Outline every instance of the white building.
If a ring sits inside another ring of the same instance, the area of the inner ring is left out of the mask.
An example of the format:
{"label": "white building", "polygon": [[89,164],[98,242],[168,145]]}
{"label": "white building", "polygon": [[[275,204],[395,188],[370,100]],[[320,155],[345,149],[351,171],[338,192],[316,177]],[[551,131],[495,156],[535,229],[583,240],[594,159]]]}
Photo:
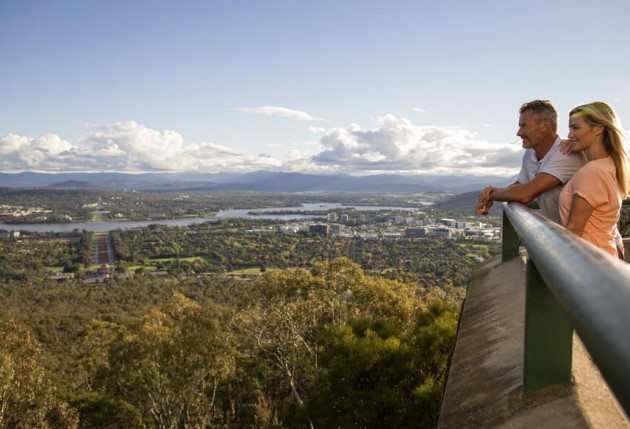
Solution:
{"label": "white building", "polygon": [[12,231],[0,230],[0,239],[4,239],[17,238],[20,236],[20,232],[18,231]]}

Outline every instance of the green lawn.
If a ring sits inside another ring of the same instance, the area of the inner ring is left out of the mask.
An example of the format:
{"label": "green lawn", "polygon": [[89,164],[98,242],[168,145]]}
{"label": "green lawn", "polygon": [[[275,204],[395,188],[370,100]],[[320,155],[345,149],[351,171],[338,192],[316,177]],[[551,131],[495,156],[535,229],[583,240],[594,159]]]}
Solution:
{"label": "green lawn", "polygon": [[131,265],[126,268],[128,272],[129,271],[135,271],[139,269],[143,269],[145,271],[156,271],[157,269],[157,267],[150,265]]}
{"label": "green lawn", "polygon": [[261,272],[260,267],[251,267],[253,268],[249,268],[233,270],[232,273],[239,274],[257,274]]}
{"label": "green lawn", "polygon": [[151,259],[148,261],[156,263],[163,262],[184,261],[189,262],[201,261],[205,261],[207,260],[203,257],[199,256],[193,256],[195,257],[177,258],[159,258]]}

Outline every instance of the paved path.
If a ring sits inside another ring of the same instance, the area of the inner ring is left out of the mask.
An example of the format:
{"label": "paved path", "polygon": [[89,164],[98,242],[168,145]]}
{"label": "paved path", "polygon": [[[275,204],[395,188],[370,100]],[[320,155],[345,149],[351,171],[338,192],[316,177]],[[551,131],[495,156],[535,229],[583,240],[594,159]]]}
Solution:
{"label": "paved path", "polygon": [[115,261],[109,233],[105,234],[95,234],[94,249],[94,264],[100,265],[107,264],[113,264]]}

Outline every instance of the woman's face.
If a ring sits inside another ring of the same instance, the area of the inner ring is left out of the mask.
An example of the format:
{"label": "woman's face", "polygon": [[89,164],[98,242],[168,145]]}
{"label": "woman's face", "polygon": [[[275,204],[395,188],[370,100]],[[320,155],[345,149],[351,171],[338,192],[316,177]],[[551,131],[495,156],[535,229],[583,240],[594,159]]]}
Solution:
{"label": "woman's face", "polygon": [[573,151],[582,151],[589,148],[598,141],[598,136],[601,135],[602,126],[593,126],[588,123],[583,116],[575,115],[569,119],[569,131],[568,138],[573,141],[572,145]]}

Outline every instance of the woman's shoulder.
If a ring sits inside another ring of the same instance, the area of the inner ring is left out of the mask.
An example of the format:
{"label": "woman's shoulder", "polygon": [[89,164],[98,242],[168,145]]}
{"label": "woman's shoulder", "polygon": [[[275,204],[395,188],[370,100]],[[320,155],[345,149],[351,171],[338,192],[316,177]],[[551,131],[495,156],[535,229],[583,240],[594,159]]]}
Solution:
{"label": "woman's shoulder", "polygon": [[583,173],[587,172],[591,172],[602,171],[602,172],[612,170],[613,172],[616,168],[614,162],[611,157],[605,157],[607,158],[602,158],[590,161],[585,164],[581,167],[579,171]]}
{"label": "woman's shoulder", "polygon": [[589,178],[597,177],[607,181],[611,180],[616,182],[616,168],[612,158],[608,157],[587,162],[586,164],[577,171],[574,177],[576,182],[586,180]]}

